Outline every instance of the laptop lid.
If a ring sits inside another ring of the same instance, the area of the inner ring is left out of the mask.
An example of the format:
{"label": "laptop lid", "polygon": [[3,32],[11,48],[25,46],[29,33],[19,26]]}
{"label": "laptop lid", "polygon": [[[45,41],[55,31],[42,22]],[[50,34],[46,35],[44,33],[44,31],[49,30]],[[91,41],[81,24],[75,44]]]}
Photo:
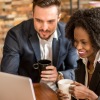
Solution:
{"label": "laptop lid", "polygon": [[26,77],[15,75],[6,73],[0,72],[0,100],[36,100],[36,99],[33,86],[31,79]]}

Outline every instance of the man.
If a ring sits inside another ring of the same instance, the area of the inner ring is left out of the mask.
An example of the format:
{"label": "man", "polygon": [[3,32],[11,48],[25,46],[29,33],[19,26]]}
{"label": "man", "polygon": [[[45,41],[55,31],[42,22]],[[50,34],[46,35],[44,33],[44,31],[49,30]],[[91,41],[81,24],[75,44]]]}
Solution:
{"label": "man", "polygon": [[[7,35],[4,46],[3,57],[1,65],[1,71],[20,75],[27,76],[31,78],[33,82],[39,82],[40,80],[40,76],[38,70],[34,69],[33,66],[38,61],[41,59],[48,59],[52,61],[52,66],[48,66],[47,69],[51,69],[47,71],[42,71],[41,76],[41,80],[45,81],[46,82],[53,82],[55,83],[59,77],[58,76],[62,75],[65,77],[63,78],[73,78],[72,73],[70,73],[69,69],[72,69],[76,67],[77,54],[75,49],[71,46],[71,42],[67,39],[65,37],[65,25],[61,23],[58,23],[60,19],[61,14],[60,13],[60,9],[61,1],[59,0],[34,0],[33,3],[33,19],[28,19],[30,20],[25,21],[11,29],[10,30]],[[61,72],[61,74],[59,75],[58,72]]]}

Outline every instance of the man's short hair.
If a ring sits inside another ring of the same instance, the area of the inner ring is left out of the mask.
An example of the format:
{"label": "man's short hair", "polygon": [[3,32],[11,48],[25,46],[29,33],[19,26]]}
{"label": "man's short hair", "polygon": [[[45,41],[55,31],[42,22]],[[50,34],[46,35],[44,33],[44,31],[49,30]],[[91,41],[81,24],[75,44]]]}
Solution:
{"label": "man's short hair", "polygon": [[48,7],[54,5],[58,7],[58,11],[60,14],[61,6],[61,0],[33,0],[33,11],[34,13],[34,9],[36,5],[43,8]]}

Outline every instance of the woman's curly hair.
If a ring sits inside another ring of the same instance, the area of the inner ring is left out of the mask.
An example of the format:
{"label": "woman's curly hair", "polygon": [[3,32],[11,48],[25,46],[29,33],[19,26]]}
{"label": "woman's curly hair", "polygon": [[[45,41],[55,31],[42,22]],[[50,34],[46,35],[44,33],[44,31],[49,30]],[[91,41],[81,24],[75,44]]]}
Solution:
{"label": "woman's curly hair", "polygon": [[90,37],[91,42],[94,48],[99,49],[100,49],[100,7],[96,8],[92,8],[90,9],[80,10],[76,11],[71,17],[66,25],[65,29],[66,33],[66,37],[70,39],[72,42],[73,44],[74,42],[74,31],[75,27],[81,27],[87,31]]}

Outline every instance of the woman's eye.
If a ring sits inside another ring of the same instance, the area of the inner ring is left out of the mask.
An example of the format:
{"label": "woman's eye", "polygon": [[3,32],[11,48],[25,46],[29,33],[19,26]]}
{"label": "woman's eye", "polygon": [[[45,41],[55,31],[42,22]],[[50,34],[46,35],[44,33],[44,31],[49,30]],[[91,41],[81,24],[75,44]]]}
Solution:
{"label": "woman's eye", "polygon": [[82,42],[82,44],[87,44],[87,42]]}

